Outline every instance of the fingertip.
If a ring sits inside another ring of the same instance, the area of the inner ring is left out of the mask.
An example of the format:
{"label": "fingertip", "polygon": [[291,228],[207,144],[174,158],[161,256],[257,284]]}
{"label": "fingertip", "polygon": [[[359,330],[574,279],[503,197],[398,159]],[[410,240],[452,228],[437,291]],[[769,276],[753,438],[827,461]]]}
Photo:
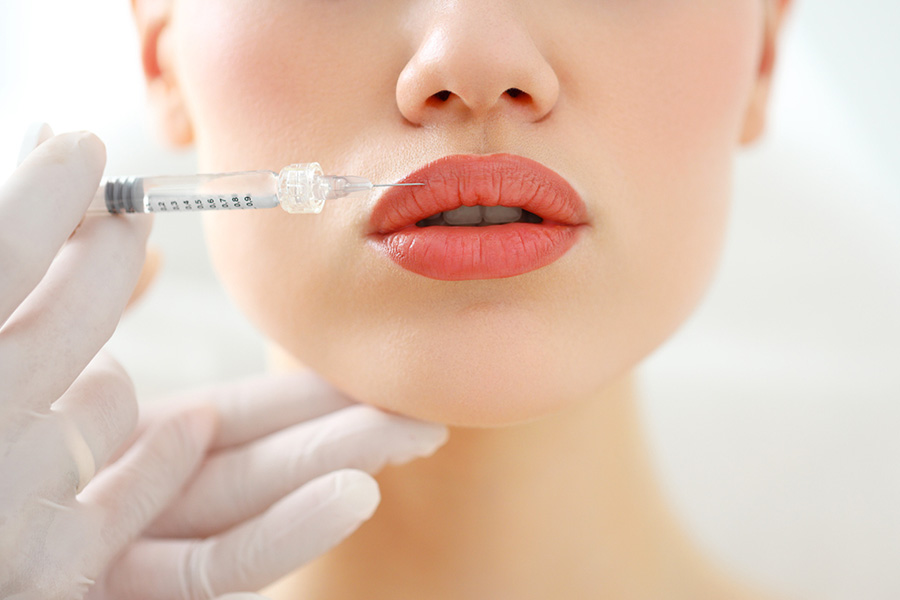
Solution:
{"label": "fingertip", "polygon": [[432,455],[447,442],[449,435],[449,429],[446,425],[438,423],[421,421],[397,416],[402,430],[409,441],[408,447],[413,454],[400,459],[400,462],[407,462],[415,458],[425,458]]}
{"label": "fingertip", "polygon": [[183,416],[186,420],[186,426],[190,433],[192,441],[196,444],[197,449],[202,452],[209,447],[218,427],[218,416],[215,408],[207,404],[199,404],[188,409]]}
{"label": "fingertip", "polygon": [[431,443],[430,447],[426,449],[427,454],[423,454],[423,456],[430,456],[446,443],[449,438],[449,429],[446,425],[438,423],[427,423],[428,427],[428,438]]}
{"label": "fingertip", "polygon": [[374,513],[381,500],[380,489],[375,479],[363,471],[352,469],[342,469],[333,474],[333,481],[335,497],[335,502],[340,504],[346,511],[360,521],[368,520]]}
{"label": "fingertip", "polygon": [[92,160],[105,166],[106,160],[106,147],[103,141],[97,136],[91,132],[87,131],[81,131],[76,133],[76,143],[79,149],[86,153]]}
{"label": "fingertip", "polygon": [[40,169],[63,169],[55,173],[44,171],[43,177],[53,184],[68,192],[82,195],[81,188],[87,185],[87,193],[83,195],[93,198],[106,163],[106,149],[102,141],[95,135],[89,132],[67,132],[52,137],[31,153],[23,164],[23,168],[33,160],[38,162],[30,166]]}
{"label": "fingertip", "polygon": [[[271,506],[259,516],[215,538],[215,553],[221,557],[219,567],[210,579],[211,589],[259,589],[279,579],[338,545],[361,526],[375,511],[380,500],[378,485],[372,477],[358,470],[342,469],[317,478],[296,489]],[[252,571],[242,567],[249,563],[260,567]]]}

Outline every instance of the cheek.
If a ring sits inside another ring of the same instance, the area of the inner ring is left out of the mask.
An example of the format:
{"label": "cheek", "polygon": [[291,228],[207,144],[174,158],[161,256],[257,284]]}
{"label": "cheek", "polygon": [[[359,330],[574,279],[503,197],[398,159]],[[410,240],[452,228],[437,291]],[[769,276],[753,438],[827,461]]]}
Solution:
{"label": "cheek", "polygon": [[[343,3],[302,0],[217,0],[179,0],[172,25],[179,81],[186,96],[194,127],[201,172],[264,169],[277,171],[290,162],[319,161],[325,166],[342,164],[350,152],[345,142],[354,137],[344,130],[358,128],[361,103],[356,89],[365,79],[343,67],[356,64],[358,69],[374,69],[370,61],[360,61],[359,56],[372,57],[371,52],[345,43],[335,44],[335,31],[361,31],[358,21],[376,18],[369,7],[380,3],[357,3],[352,14],[336,5]],[[319,328],[341,317],[328,295],[363,275],[353,270],[358,257],[349,255],[355,241],[339,206],[329,205],[324,214],[314,217],[297,217],[275,210],[205,215],[204,222],[210,257],[222,281],[248,316],[273,340],[300,355],[297,344],[320,336]],[[346,169],[352,173],[365,171],[357,165]],[[363,122],[376,121],[370,114]]]}
{"label": "cheek", "polygon": [[625,323],[640,345],[663,339],[691,312],[707,287],[718,259],[727,220],[733,159],[762,44],[763,3],[756,0],[735,0],[727,2],[679,2],[647,3],[600,33],[583,31],[575,43],[582,43],[601,59],[567,73],[576,92],[571,101],[576,105],[559,138],[591,151],[595,158],[582,177],[594,197],[597,255],[590,260],[604,277],[596,285],[606,287],[601,297],[620,314],[613,322]]}
{"label": "cheek", "polygon": [[[334,44],[334,36],[325,34],[353,26],[341,19],[336,7],[321,3],[262,0],[258,2],[184,0],[177,4],[172,26],[175,38],[178,78],[183,88],[194,129],[201,168],[221,170],[265,168],[276,170],[282,167],[285,156],[292,156],[291,162],[322,161],[332,148],[334,139],[346,139],[339,130],[341,120],[336,117],[354,109],[354,95],[333,93],[347,85],[348,75],[337,66],[349,62],[350,47]],[[323,48],[327,48],[328,57],[323,56]]]}

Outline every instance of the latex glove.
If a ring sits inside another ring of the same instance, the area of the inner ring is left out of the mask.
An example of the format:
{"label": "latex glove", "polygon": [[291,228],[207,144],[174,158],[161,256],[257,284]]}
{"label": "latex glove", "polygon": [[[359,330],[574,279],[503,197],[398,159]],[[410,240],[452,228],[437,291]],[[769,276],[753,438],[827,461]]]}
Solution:
{"label": "latex glove", "polygon": [[[335,545],[371,515],[379,499],[376,485],[358,468],[374,474],[387,463],[398,464],[433,453],[448,437],[444,425],[424,423],[353,402],[313,374],[296,374],[265,377],[180,395],[163,404],[144,405],[135,438],[177,415],[203,405],[216,407],[220,425],[206,460],[190,482],[145,531],[145,538],[132,545],[111,568],[108,582],[116,591],[110,598],[170,599],[175,598],[207,598],[229,590],[257,590],[277,580]],[[181,580],[165,575],[172,572],[185,572]]]}
{"label": "latex glove", "polygon": [[[252,460],[229,474],[232,485],[209,486],[209,474],[230,457],[251,456],[236,444],[246,443],[248,448],[274,448],[272,439],[325,440],[346,422],[369,421],[383,424],[367,429],[395,433],[405,425],[418,433],[398,436],[407,443],[379,449],[387,461],[432,451],[447,433],[441,428],[388,416],[367,407],[350,407],[322,417],[277,433],[287,422],[252,414],[228,413],[229,407],[242,407],[222,389],[188,407],[150,418],[135,432],[137,406],[129,379],[118,365],[98,352],[114,329],[139,273],[149,222],[144,218],[101,217],[87,220],[75,230],[98,185],[104,162],[103,146],[93,135],[69,134],[50,139],[28,157],[0,190],[0,559],[0,597],[20,600],[70,598],[162,599],[203,598],[241,589],[256,589],[273,580],[273,563],[287,572],[286,562],[308,560],[345,536],[372,512],[379,499],[374,481],[361,471],[336,470],[307,482],[294,477],[294,487],[281,499],[266,484]],[[208,461],[190,487],[183,488],[213,445],[224,448]],[[145,531],[152,522],[158,536],[166,532],[170,539],[146,537]],[[247,481],[263,492],[239,494]],[[276,388],[288,392],[288,379],[273,379]],[[310,468],[304,472],[310,478],[329,469]],[[323,444],[311,441],[306,446],[315,453]],[[211,536],[203,540],[192,536],[201,529]],[[335,452],[333,458],[350,462],[352,457]],[[222,429],[216,434],[216,418],[222,413]],[[264,381],[251,388],[266,394]],[[360,442],[356,451],[367,452],[370,445]],[[94,466],[107,464],[94,478]],[[315,455],[306,464],[317,467]]]}

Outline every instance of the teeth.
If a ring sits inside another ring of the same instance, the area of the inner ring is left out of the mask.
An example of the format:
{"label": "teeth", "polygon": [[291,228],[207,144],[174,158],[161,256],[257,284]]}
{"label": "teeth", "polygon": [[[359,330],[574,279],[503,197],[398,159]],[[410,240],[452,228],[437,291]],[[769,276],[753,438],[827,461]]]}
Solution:
{"label": "teeth", "polygon": [[542,223],[542,219],[536,215],[517,207],[494,206],[488,207],[478,205],[469,207],[464,206],[454,210],[435,214],[416,223],[418,227],[441,226],[485,226],[518,222],[523,223]]}
{"label": "teeth", "polygon": [[482,206],[463,206],[451,211],[443,212],[443,217],[446,222],[451,225],[476,225],[482,222]]}
{"label": "teeth", "polygon": [[517,207],[492,206],[490,207],[484,207],[483,215],[483,219],[486,223],[497,224],[511,223],[519,220],[522,215],[522,209]]}
{"label": "teeth", "polygon": [[443,213],[437,213],[437,214],[422,220],[417,223],[420,227],[428,226],[443,225],[444,223],[443,217]]}

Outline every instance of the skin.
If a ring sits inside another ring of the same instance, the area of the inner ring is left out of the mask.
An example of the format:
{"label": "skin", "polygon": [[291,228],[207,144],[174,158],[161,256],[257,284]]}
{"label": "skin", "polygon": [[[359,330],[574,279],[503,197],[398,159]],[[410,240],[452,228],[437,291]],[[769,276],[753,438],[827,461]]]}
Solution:
{"label": "skin", "polygon": [[[135,0],[148,88],[165,134],[174,144],[196,144],[202,172],[279,168],[291,162],[319,161],[329,173],[359,174],[376,181],[394,181],[431,160],[450,154],[510,152],[537,160],[566,177],[587,203],[589,223],[570,252],[547,267],[514,278],[456,282],[431,280],[402,270],[366,245],[367,218],[379,194],[331,203],[319,217],[296,217],[277,211],[209,215],[206,222],[210,252],[222,280],[249,317],[270,337],[279,363],[291,369],[305,365],[357,400],[406,415],[457,426],[437,457],[380,476],[384,502],[376,517],[348,542],[276,593],[285,597],[423,597],[417,586],[429,587],[428,597],[557,597],[563,580],[569,597],[596,597],[596,589],[616,589],[618,597],[642,597],[656,588],[698,596],[723,592],[722,581],[686,542],[658,495],[635,416],[631,373],[640,360],[671,335],[697,305],[714,272],[727,222],[733,156],[762,132],[778,34],[789,0],[705,0],[584,2],[579,0],[349,0],[343,1]],[[549,547],[564,558],[547,589],[532,581]],[[580,568],[578,557],[601,556],[599,569]],[[443,561],[404,549],[434,547]],[[498,528],[485,543],[485,520]],[[562,493],[575,477],[579,493]],[[563,472],[534,465],[567,465]],[[526,535],[525,524],[544,524]],[[500,518],[516,505],[516,518]],[[464,489],[465,501],[451,502]]]}

